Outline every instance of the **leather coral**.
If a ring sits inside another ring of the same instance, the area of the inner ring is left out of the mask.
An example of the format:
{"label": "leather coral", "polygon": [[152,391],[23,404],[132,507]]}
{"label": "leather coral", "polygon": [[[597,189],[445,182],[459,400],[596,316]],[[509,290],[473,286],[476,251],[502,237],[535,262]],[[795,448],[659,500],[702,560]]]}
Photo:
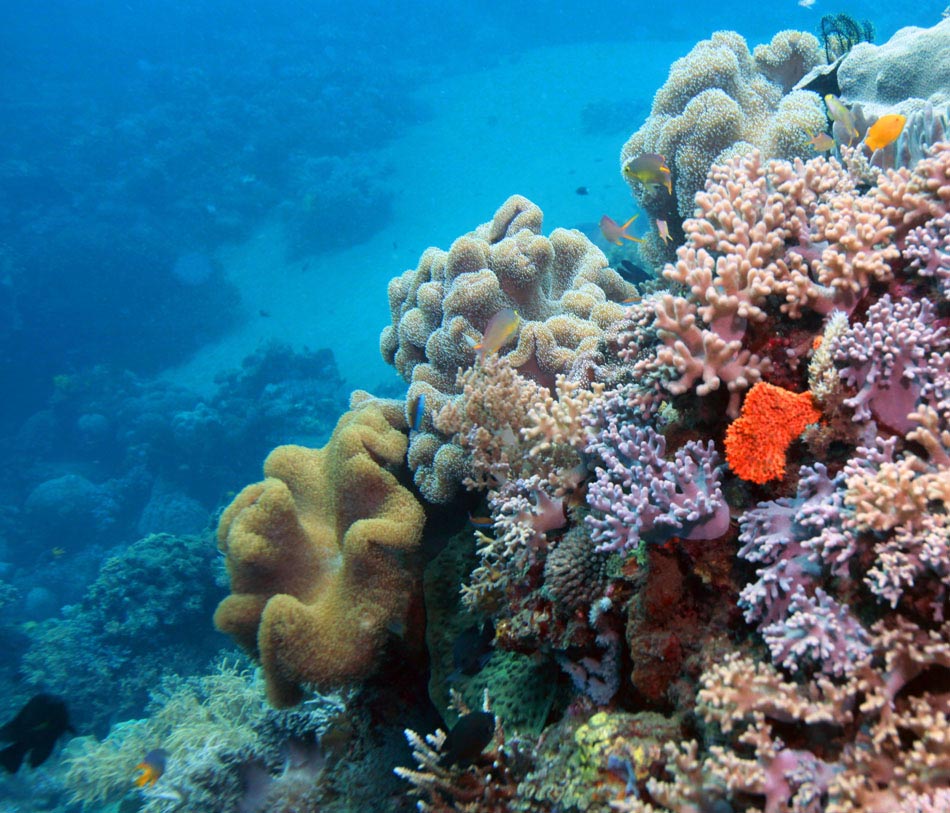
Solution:
{"label": "leather coral", "polygon": [[327,444],[321,450],[282,445],[269,454],[264,466],[265,479],[242,490],[222,515],[218,529],[218,546],[225,555],[233,593],[222,601],[215,614],[215,625],[260,659],[271,703],[281,708],[299,702],[305,682],[324,690],[360,681],[374,670],[389,636],[404,629],[419,587],[417,554],[424,522],[423,508],[392,472],[405,461],[407,439],[374,404],[367,404],[342,416]]}

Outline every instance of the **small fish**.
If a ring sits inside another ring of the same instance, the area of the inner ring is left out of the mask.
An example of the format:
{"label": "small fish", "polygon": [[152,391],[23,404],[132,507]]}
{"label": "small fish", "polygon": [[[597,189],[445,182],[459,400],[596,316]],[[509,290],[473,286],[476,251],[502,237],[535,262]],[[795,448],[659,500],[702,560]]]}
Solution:
{"label": "small fish", "polygon": [[585,186],[580,186],[576,188],[575,193],[581,196],[585,196],[589,194],[589,189]]}
{"label": "small fish", "polygon": [[469,523],[474,527],[480,529],[489,528],[493,527],[494,520],[489,516],[473,516],[469,512],[468,517]]}
{"label": "small fish", "polygon": [[495,353],[502,348],[517,331],[520,324],[520,317],[516,310],[509,308],[504,308],[493,316],[486,327],[481,341],[476,342],[466,335],[466,340],[477,353],[479,361],[483,363],[486,356]]}
{"label": "small fish", "polygon": [[798,0],[798,5],[804,8],[811,8],[814,4],[816,0]]}
{"label": "small fish", "polygon": [[154,785],[163,774],[165,770],[168,754],[165,750],[160,748],[149,751],[140,763],[136,766],[135,770],[140,771],[139,776],[134,779],[135,786],[140,788],[147,785],[150,786]]}
{"label": "small fish", "polygon": [[899,114],[887,114],[880,117],[868,130],[865,137],[865,143],[872,151],[881,149],[894,142],[900,135],[906,122],[906,116]]}
{"label": "small fish", "polygon": [[849,145],[859,134],[854,123],[854,118],[851,112],[841,101],[841,100],[832,94],[827,94],[824,98],[829,116],[832,120],[840,124],[849,135]]}
{"label": "small fish", "polygon": [[642,239],[638,238],[627,233],[627,229],[636,219],[638,215],[632,217],[622,225],[619,224],[607,215],[603,215],[600,221],[600,229],[602,234],[607,241],[616,245],[623,245],[623,238],[635,242],[643,242]]}
{"label": "small fish", "polygon": [[54,559],[57,559],[65,555],[66,551],[63,547],[58,546],[51,549],[51,554]]}
{"label": "small fish", "polygon": [[651,276],[646,270],[627,259],[622,259],[616,269],[624,280],[633,284],[641,283],[651,278]]}
{"label": "small fish", "polygon": [[819,152],[823,152],[828,151],[834,148],[835,142],[832,136],[825,132],[821,132],[817,134],[813,134],[806,130],[806,132],[809,136],[808,142],[812,145],[815,150]]}
{"label": "small fish", "polygon": [[259,316],[264,318],[268,318],[271,316],[270,312],[264,309],[259,309]]}
{"label": "small fish", "polygon": [[495,716],[488,712],[472,712],[461,717],[449,732],[444,743],[444,751],[440,761],[443,766],[455,765],[463,768],[469,766],[482,752],[491,741],[494,735],[495,725]]}
{"label": "small fish", "polygon": [[49,758],[58,739],[66,733],[76,733],[70,722],[68,710],[64,701],[55,696],[47,694],[38,694],[30,699],[10,722],[0,727],[0,741],[12,743],[0,752],[0,764],[9,773],[16,773],[27,756],[30,766],[37,767]]}
{"label": "small fish", "polygon": [[495,629],[489,620],[481,626],[473,625],[462,631],[456,638],[453,644],[453,663],[456,675],[472,676],[481,671],[490,659],[493,652],[493,643],[495,636]]}
{"label": "small fish", "polygon": [[421,393],[407,405],[408,411],[407,415],[410,432],[418,432],[421,430],[422,422],[425,412],[425,393]]}
{"label": "small fish", "polygon": [[625,163],[622,172],[626,178],[636,180],[650,188],[662,187],[666,189],[668,194],[672,194],[671,172],[667,165],[664,157],[659,154],[643,153]]}
{"label": "small fish", "polygon": [[668,223],[662,219],[657,219],[656,224],[657,230],[660,237],[665,243],[670,241],[672,239],[669,230]]}

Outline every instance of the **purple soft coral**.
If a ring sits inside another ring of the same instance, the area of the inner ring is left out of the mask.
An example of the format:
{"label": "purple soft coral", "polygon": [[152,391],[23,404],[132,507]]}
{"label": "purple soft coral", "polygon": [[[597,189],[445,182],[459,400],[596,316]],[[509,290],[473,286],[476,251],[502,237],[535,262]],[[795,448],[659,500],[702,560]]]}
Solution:
{"label": "purple soft coral", "polygon": [[815,464],[814,468],[802,467],[796,497],[761,503],[740,519],[740,557],[760,564],[757,580],[743,589],[739,599],[748,622],[757,621],[775,662],[794,672],[804,664],[814,666],[824,673],[839,676],[847,673],[868,653],[868,636],[849,610],[818,587],[826,568],[839,579],[847,577],[847,563],[856,548],[853,535],[843,524],[843,477],[830,478],[824,465]]}
{"label": "purple soft coral", "polygon": [[912,428],[913,423],[908,417],[915,407],[927,380],[927,359],[934,353],[942,353],[947,347],[946,329],[934,326],[934,307],[926,300],[916,301],[901,299],[894,302],[887,294],[868,309],[866,322],[856,325],[835,340],[833,351],[835,361],[844,365],[840,371],[842,378],[858,392],[844,403],[855,410],[855,417],[862,422],[875,418],[891,429],[902,434]]}
{"label": "purple soft coral", "polygon": [[593,530],[592,539],[599,544],[599,551],[617,551],[636,547],[642,539],[660,543],[675,535],[691,539],[713,539],[728,530],[729,512],[720,487],[721,468],[713,443],[688,442],[675,453],[673,460],[666,460],[666,439],[651,426],[610,421],[587,450],[603,462],[596,470],[596,479],[590,486],[587,499],[594,513],[586,519]]}
{"label": "purple soft coral", "polygon": [[945,299],[950,297],[950,212],[910,231],[905,239],[904,257],[910,260],[909,267],[921,276],[935,278],[940,292]]}

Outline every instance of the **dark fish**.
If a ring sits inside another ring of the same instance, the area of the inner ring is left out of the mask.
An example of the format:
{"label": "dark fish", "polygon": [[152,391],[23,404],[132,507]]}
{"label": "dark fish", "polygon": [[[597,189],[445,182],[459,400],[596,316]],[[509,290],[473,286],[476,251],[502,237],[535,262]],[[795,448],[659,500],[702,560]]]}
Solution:
{"label": "dark fish", "polygon": [[493,650],[492,645],[495,633],[491,622],[486,622],[481,628],[476,625],[471,626],[462,631],[456,638],[453,644],[453,663],[456,671],[461,674],[469,676],[477,674],[485,665],[490,658]]}
{"label": "dark fish", "polygon": [[589,189],[585,186],[580,186],[574,191],[578,195],[585,196],[589,194]]}
{"label": "dark fish", "polygon": [[140,775],[134,780],[134,784],[138,787],[150,786],[155,784],[161,777],[165,770],[167,762],[168,752],[160,748],[149,751],[140,763],[136,766],[136,770],[140,771]]}
{"label": "dark fish", "polygon": [[0,764],[10,773],[17,772],[27,755],[29,764],[33,767],[39,766],[49,758],[58,739],[67,732],[76,733],[69,720],[68,710],[64,701],[57,697],[47,694],[38,694],[29,700],[11,721],[0,728],[0,741],[12,743],[0,752]]}
{"label": "dark fish", "polygon": [[260,309],[259,312],[259,316],[261,317],[268,318],[271,316],[270,312],[264,309]]}
{"label": "dark fish", "polygon": [[651,275],[647,271],[628,260],[624,259],[618,265],[617,271],[624,280],[636,284],[651,279]]}
{"label": "dark fish", "polygon": [[495,721],[494,715],[488,712],[472,712],[460,718],[448,734],[444,744],[444,752],[440,761],[443,766],[455,765],[464,768],[471,764],[482,752],[494,737]]}

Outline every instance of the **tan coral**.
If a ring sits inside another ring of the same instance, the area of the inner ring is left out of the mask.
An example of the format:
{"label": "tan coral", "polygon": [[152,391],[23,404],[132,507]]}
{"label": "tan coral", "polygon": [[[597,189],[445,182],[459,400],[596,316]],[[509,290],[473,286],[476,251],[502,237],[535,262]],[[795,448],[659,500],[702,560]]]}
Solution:
{"label": "tan coral", "polygon": [[390,281],[389,295],[392,324],[383,330],[380,345],[383,356],[410,385],[408,402],[424,394],[426,406],[421,431],[412,435],[408,461],[424,497],[437,503],[450,500],[463,476],[459,469],[461,449],[442,451],[448,439],[432,425],[431,416],[439,413],[459,392],[456,375],[476,363],[472,345],[480,339],[492,317],[504,308],[516,308],[521,318],[518,335],[500,350],[521,373],[551,391],[557,375],[567,373],[578,358],[593,356],[607,326],[624,314],[623,300],[635,290],[609,267],[603,253],[578,230],[555,229],[548,238],[541,234],[542,211],[523,196],[513,196],[497,211],[493,219],[454,241],[448,252],[430,247],[422,256],[419,266]]}
{"label": "tan coral", "polygon": [[406,626],[417,590],[418,566],[415,559],[424,521],[424,510],[391,470],[401,466],[406,452],[406,436],[390,424],[379,406],[369,403],[342,416],[327,446],[317,450],[294,446],[280,446],[269,455],[264,466],[265,480],[244,489],[223,513],[218,530],[218,546],[225,555],[233,593],[222,601],[215,615],[216,626],[261,660],[271,702],[281,707],[299,702],[305,682],[327,689],[357,682],[373,671],[392,631]]}
{"label": "tan coral", "polygon": [[[649,119],[624,145],[620,159],[621,166],[642,152],[656,152],[665,156],[675,184],[675,204],[681,219],[693,215],[693,196],[704,187],[707,171],[716,162],[756,146],[765,151],[767,157],[809,157],[814,153],[806,140],[793,134],[824,124],[824,115],[817,95],[808,93],[795,94],[783,103],[783,94],[817,63],[819,54],[815,38],[799,32],[779,32],[768,46],[759,46],[754,60],[744,39],[735,32],[721,31],[694,46],[691,53],[672,64],[667,82],[657,91]],[[655,190],[645,189],[638,181],[630,181],[632,190],[644,208],[662,218],[670,202]]]}

